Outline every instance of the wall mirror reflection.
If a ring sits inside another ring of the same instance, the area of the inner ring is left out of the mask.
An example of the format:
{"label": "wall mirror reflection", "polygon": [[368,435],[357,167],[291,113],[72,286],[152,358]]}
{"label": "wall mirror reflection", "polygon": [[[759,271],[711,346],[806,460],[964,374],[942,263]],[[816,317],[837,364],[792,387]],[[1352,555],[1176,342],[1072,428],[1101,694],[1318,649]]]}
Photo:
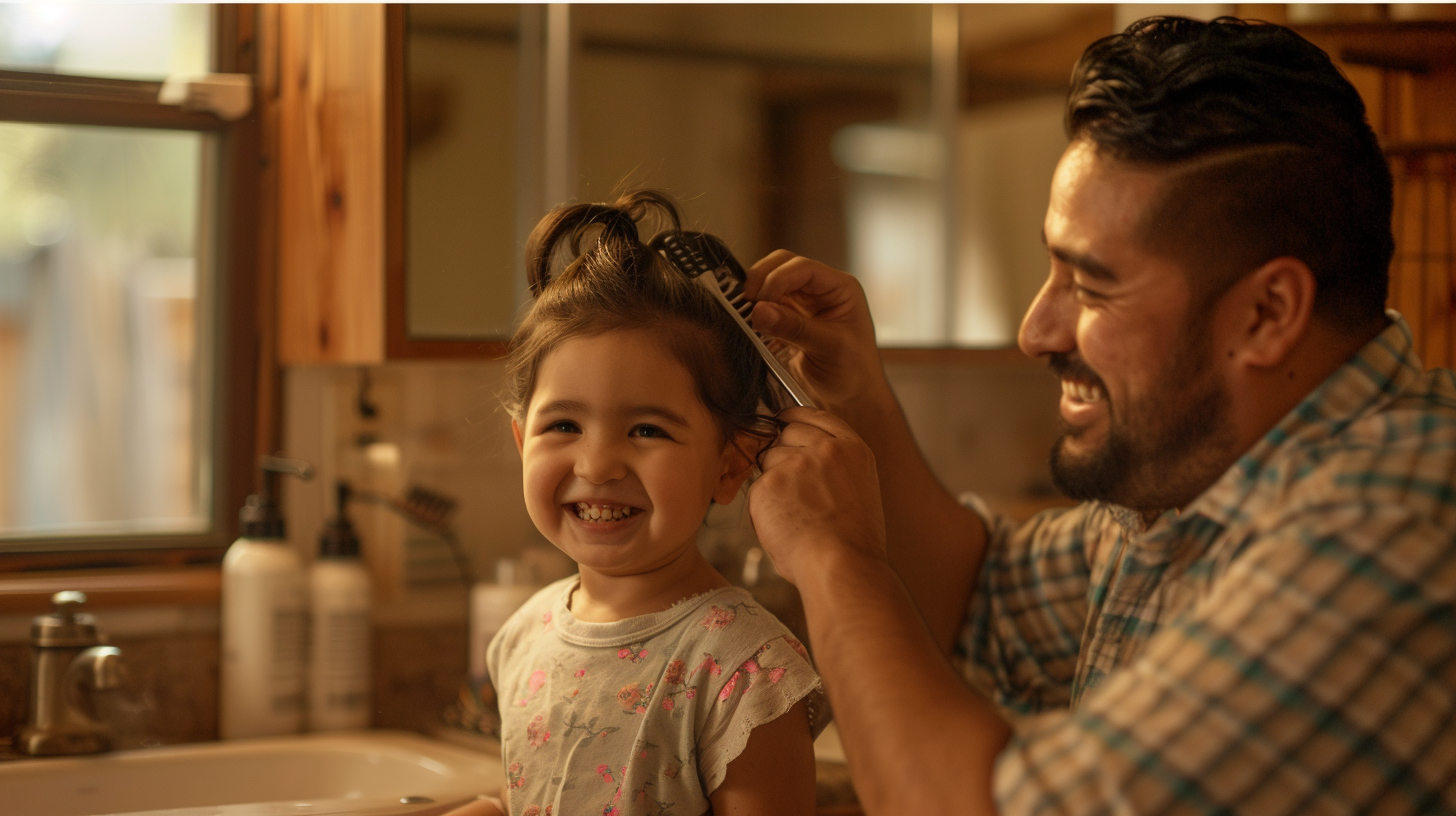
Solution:
{"label": "wall mirror reflection", "polygon": [[746,264],[781,246],[848,270],[862,279],[874,308],[883,346],[1002,347],[1014,344],[1015,327],[1045,273],[1045,258],[1037,239],[1051,172],[1065,144],[1060,125],[1062,89],[1075,54],[1057,42],[1082,43],[1111,29],[1111,6],[751,5],[679,4],[533,6],[409,5],[405,16],[407,333],[414,338],[484,340],[505,338],[522,297],[520,254],[526,231],[551,206],[569,200],[604,200],[625,186],[653,186],[675,195],[695,227],[721,235]]}

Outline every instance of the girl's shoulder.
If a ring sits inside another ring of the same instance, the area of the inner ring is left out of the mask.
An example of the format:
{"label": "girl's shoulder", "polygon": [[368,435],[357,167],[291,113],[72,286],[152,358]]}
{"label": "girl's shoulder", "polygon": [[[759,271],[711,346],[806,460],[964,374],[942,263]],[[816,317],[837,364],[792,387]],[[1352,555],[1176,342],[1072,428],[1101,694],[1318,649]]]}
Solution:
{"label": "girl's shoulder", "polygon": [[796,646],[799,652],[803,649],[789,628],[743,588],[731,586],[718,589],[687,599],[678,604],[691,606],[680,619],[678,637],[685,641],[693,641],[712,645],[725,652],[755,652],[766,643],[782,639]]}

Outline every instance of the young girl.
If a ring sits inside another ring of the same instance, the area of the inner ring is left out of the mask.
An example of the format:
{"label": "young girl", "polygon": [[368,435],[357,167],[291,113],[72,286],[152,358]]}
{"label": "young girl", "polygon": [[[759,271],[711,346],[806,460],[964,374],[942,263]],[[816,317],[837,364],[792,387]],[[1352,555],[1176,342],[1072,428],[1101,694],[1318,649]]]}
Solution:
{"label": "young girl", "polygon": [[[763,814],[810,814],[814,806],[813,739],[828,721],[821,686],[801,644],[745,591],[731,586],[705,561],[694,540],[711,502],[731,502],[745,482],[757,452],[777,428],[758,406],[777,406],[764,364],[721,306],[644,244],[637,223],[653,213],[678,228],[678,215],[664,196],[641,191],[610,204],[583,204],[559,209],[537,226],[526,248],[534,304],[511,340],[506,401],[523,464],[525,503],[538,530],[579,564],[579,574],[543,589],[514,615],[488,647],[488,666],[498,694],[509,809],[516,816]],[[564,249],[565,268],[551,273]]]}

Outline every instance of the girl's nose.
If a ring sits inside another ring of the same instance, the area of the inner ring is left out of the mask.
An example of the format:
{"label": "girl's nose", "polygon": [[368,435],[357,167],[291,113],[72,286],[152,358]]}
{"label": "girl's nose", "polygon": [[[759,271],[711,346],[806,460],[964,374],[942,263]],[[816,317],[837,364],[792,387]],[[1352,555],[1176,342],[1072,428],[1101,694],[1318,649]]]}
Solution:
{"label": "girl's nose", "polygon": [[623,478],[626,474],[626,463],[614,446],[609,444],[588,444],[577,458],[574,473],[577,477],[596,485],[600,485]]}
{"label": "girl's nose", "polygon": [[1034,357],[1039,357],[1054,353],[1067,353],[1074,350],[1077,313],[1076,299],[1069,282],[1061,279],[1055,274],[1050,274],[1026,312],[1018,334],[1018,345],[1025,354]]}

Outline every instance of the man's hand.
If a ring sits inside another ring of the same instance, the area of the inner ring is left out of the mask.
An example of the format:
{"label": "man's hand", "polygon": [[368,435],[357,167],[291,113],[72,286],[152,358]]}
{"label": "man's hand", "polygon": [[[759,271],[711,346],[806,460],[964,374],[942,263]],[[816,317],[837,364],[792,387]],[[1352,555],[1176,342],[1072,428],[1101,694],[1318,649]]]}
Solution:
{"label": "man's hand", "polygon": [[863,289],[854,276],[785,250],[775,251],[748,269],[744,295],[757,302],[751,317],[755,328],[770,338],[770,344],[781,356],[819,404],[864,430],[857,421],[865,412],[861,402],[867,397],[893,399],[884,378],[875,339],[874,329]]}
{"label": "man's hand", "polygon": [[885,530],[874,457],[869,448],[845,422],[826,412],[807,408],[790,408],[778,416],[788,423],[774,444],[760,457],[762,474],[749,489],[749,510],[758,538],[780,574],[796,585],[803,572],[824,564],[823,557],[837,550],[847,550],[885,562]]}

